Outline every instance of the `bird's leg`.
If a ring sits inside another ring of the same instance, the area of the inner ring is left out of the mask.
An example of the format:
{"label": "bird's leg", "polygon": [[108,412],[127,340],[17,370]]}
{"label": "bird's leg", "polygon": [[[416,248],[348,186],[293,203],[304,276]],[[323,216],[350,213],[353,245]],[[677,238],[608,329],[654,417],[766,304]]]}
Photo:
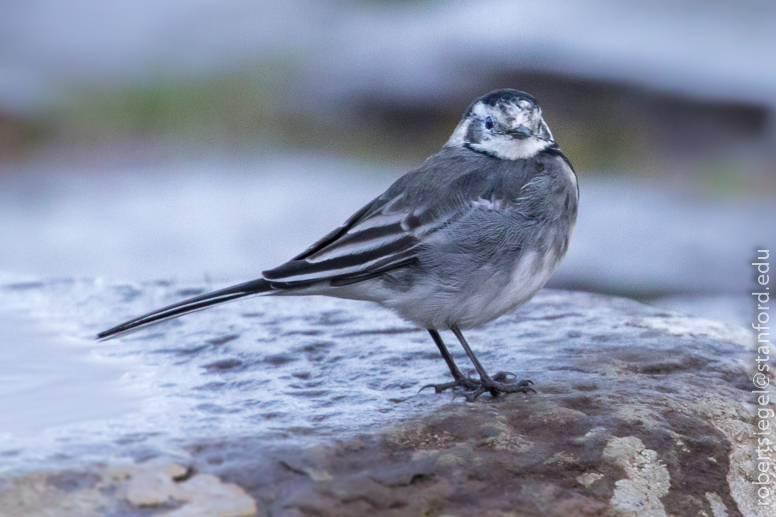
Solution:
{"label": "bird's leg", "polygon": [[422,387],[420,391],[430,387],[434,388],[436,393],[440,393],[446,389],[453,388],[457,386],[461,386],[469,390],[477,390],[480,386],[480,382],[469,378],[464,375],[457,366],[454,361],[437,330],[431,329],[427,329],[438,348],[443,358],[446,362],[454,379],[453,382],[438,384],[429,384]]}
{"label": "bird's leg", "polygon": [[469,346],[460,329],[457,325],[451,325],[451,329],[458,339],[475,367],[481,379],[479,387],[466,397],[469,402],[474,401],[478,396],[487,391],[494,397],[501,393],[512,393],[517,392],[526,393],[530,391],[535,391],[529,386],[534,383],[529,380],[523,380],[517,383],[511,382],[505,382],[510,374],[504,372],[500,372],[491,378],[480,363]]}
{"label": "bird's leg", "polygon": [[438,331],[431,329],[427,330],[438,347],[443,358],[446,362],[454,379],[457,380],[465,377],[455,363],[451,355],[445,345]]}

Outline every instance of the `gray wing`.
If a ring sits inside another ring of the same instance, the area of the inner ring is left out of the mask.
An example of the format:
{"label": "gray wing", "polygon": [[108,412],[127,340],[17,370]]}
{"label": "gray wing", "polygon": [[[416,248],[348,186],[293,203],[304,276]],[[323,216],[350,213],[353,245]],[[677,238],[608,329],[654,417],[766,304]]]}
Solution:
{"label": "gray wing", "polygon": [[522,187],[535,173],[535,168],[521,162],[506,162],[466,150],[443,148],[440,152],[430,157],[422,166],[399,179],[385,193],[362,208],[341,226],[324,237],[292,260],[262,274],[274,284],[303,285],[328,280],[334,285],[343,285],[378,276],[387,271],[415,262],[427,239],[435,233],[453,223],[483,200],[494,203],[509,203],[517,198]]}

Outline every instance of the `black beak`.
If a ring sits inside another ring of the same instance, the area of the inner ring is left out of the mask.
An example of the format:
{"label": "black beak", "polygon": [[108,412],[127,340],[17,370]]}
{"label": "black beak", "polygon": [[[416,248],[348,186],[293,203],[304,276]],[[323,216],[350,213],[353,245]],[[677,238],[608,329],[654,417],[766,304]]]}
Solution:
{"label": "black beak", "polygon": [[519,139],[524,139],[532,135],[531,130],[525,126],[521,124],[517,129],[507,132],[511,137]]}

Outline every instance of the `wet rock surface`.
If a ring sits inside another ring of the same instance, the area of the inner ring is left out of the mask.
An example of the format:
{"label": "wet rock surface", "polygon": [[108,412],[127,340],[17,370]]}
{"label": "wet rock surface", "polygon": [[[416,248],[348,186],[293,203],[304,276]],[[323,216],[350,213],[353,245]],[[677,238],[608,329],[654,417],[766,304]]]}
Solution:
{"label": "wet rock surface", "polygon": [[[52,460],[36,468],[0,474],[0,515],[156,515],[388,516],[671,515],[772,515],[772,508],[758,507],[754,486],[755,422],[751,378],[754,357],[747,333],[741,329],[665,311],[623,299],[574,292],[544,291],[518,312],[466,335],[488,370],[508,369],[535,382],[537,393],[466,402],[463,397],[417,391],[424,383],[444,379],[445,365],[426,338],[374,306],[323,300],[259,300],[251,310],[232,305],[202,321],[183,319],[142,341],[159,355],[174,354],[179,368],[198,376],[226,376],[208,398],[212,408],[228,408],[244,380],[269,369],[281,380],[262,383],[261,393],[284,404],[299,397],[282,388],[285,375],[301,384],[314,377],[319,385],[294,387],[333,412],[340,403],[344,418],[309,420],[302,428],[296,419],[320,415],[317,402],[284,408],[290,415],[258,420],[255,414],[214,410],[201,425],[155,430],[156,440],[138,438],[126,422],[102,459],[72,458],[67,466]],[[247,335],[260,340],[269,317],[276,318],[277,343],[260,355],[211,353],[239,343]],[[149,302],[148,287],[112,287],[107,292],[123,294],[128,313]],[[98,311],[81,317],[83,332],[101,326],[109,315]],[[76,289],[86,301],[98,288],[88,283]],[[344,370],[326,366],[327,356],[351,355],[337,362]],[[298,364],[315,356],[325,373]],[[178,411],[178,420],[194,419],[188,406]],[[149,345],[156,338],[175,353]],[[123,354],[133,355],[133,346],[117,344]],[[183,391],[167,393],[158,396],[186,397]],[[349,402],[343,383],[357,402]],[[193,371],[186,367],[192,360],[199,366]],[[466,366],[461,353],[454,358]]]}

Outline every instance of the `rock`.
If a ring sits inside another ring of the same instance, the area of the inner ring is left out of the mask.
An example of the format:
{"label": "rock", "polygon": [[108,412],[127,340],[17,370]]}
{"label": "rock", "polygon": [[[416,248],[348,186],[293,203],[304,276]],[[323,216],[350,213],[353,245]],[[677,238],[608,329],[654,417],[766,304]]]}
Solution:
{"label": "rock", "polygon": [[164,504],[176,498],[177,490],[175,479],[183,477],[187,472],[187,468],[176,464],[165,458],[159,458],[123,472],[129,479],[125,497],[129,503],[138,506],[147,506]]}
{"label": "rock", "polygon": [[[0,478],[0,516],[36,515],[81,504],[83,516],[99,508],[113,508],[122,515],[248,515],[249,510],[276,516],[402,516],[406,515],[493,516],[773,516],[773,507],[758,506],[755,463],[756,423],[752,378],[755,363],[751,335],[730,326],[649,307],[630,300],[583,293],[544,291],[519,312],[466,335],[488,369],[506,366],[535,381],[536,392],[469,402],[449,394],[417,393],[419,379],[408,387],[394,386],[397,372],[413,376],[444,371],[442,359],[390,348],[415,336],[377,308],[337,301],[337,312],[324,300],[260,302],[248,329],[238,317],[217,331],[209,321],[183,320],[141,343],[163,340],[169,348],[176,346],[170,336],[184,340],[175,357],[203,354],[197,347],[227,335],[241,335],[218,348],[232,346],[270,322],[279,340],[268,355],[284,354],[294,360],[275,363],[243,354],[241,367],[201,375],[219,375],[232,384],[225,397],[243,386],[235,381],[260,369],[281,372],[313,372],[293,350],[301,350],[322,365],[326,357],[360,349],[346,344],[369,338],[370,353],[358,357],[362,373],[319,379],[315,389],[330,394],[339,386],[375,382],[373,410],[389,403],[400,408],[411,404],[412,411],[379,413],[389,418],[353,421],[351,427],[311,423],[302,431],[285,430],[284,440],[270,439],[261,426],[280,424],[257,421],[254,434],[215,433],[210,436],[177,436],[174,441],[190,455],[187,468],[157,452],[158,459],[113,468],[92,464],[80,475],[55,470]],[[346,397],[324,399],[327,409],[347,404]],[[233,418],[222,411],[208,421]],[[202,366],[213,364],[213,357],[202,357]],[[227,309],[213,317],[223,323]],[[275,384],[275,397],[286,396]],[[377,361],[381,371],[367,368]],[[309,380],[307,373],[291,379]]]}
{"label": "rock", "polygon": [[216,476],[205,474],[199,474],[177,485],[177,490],[173,492],[172,496],[174,500],[186,501],[185,505],[173,511],[163,514],[166,517],[227,517],[250,516],[255,515],[257,511],[255,501],[238,486],[230,483],[224,485]]}
{"label": "rock", "polygon": [[[14,478],[0,492],[0,517],[42,516],[51,515],[81,517],[119,514],[126,515],[147,515],[143,508],[155,508],[154,517],[237,517],[258,515],[255,501],[236,485],[223,483],[215,476],[208,474],[198,474],[184,479],[190,470],[175,463],[170,458],[161,457],[139,465],[124,462],[99,469],[99,476],[73,472],[52,474],[38,473]],[[57,487],[57,478],[64,475],[74,480],[91,479],[94,483],[72,490],[63,490]]]}
{"label": "rock", "polygon": [[[101,515],[99,509],[108,506],[111,502],[109,497],[93,487],[85,487],[70,491],[58,488],[54,480],[57,474],[41,473],[33,473],[0,481],[0,517],[46,517],[50,515],[55,515],[59,517],[97,517]],[[71,473],[73,477],[87,477],[82,473]]]}
{"label": "rock", "polygon": [[[548,292],[519,315],[522,322],[496,323],[489,337],[516,335],[533,326],[545,329],[545,335],[528,359],[542,363],[546,372],[535,394],[512,396],[466,404],[461,397],[425,416],[403,420],[377,434],[331,444],[309,456],[303,451],[288,451],[300,465],[296,474],[267,481],[288,494],[269,503],[272,512],[290,515],[590,515],[768,515],[767,510],[758,506],[753,484],[754,412],[744,401],[750,396],[751,335],[742,330],[706,320],[659,311],[627,300],[590,295]],[[249,462],[231,465],[242,472],[236,477],[246,479]],[[329,479],[318,479],[309,472],[326,472]]]}
{"label": "rock", "polygon": [[627,478],[616,481],[611,503],[614,508],[624,514],[636,515],[641,514],[666,516],[665,508],[660,498],[669,493],[670,477],[667,467],[659,461],[656,451],[647,449],[639,438],[632,436],[620,438],[611,438],[607,443],[603,452],[603,459],[615,463],[624,469]]}

